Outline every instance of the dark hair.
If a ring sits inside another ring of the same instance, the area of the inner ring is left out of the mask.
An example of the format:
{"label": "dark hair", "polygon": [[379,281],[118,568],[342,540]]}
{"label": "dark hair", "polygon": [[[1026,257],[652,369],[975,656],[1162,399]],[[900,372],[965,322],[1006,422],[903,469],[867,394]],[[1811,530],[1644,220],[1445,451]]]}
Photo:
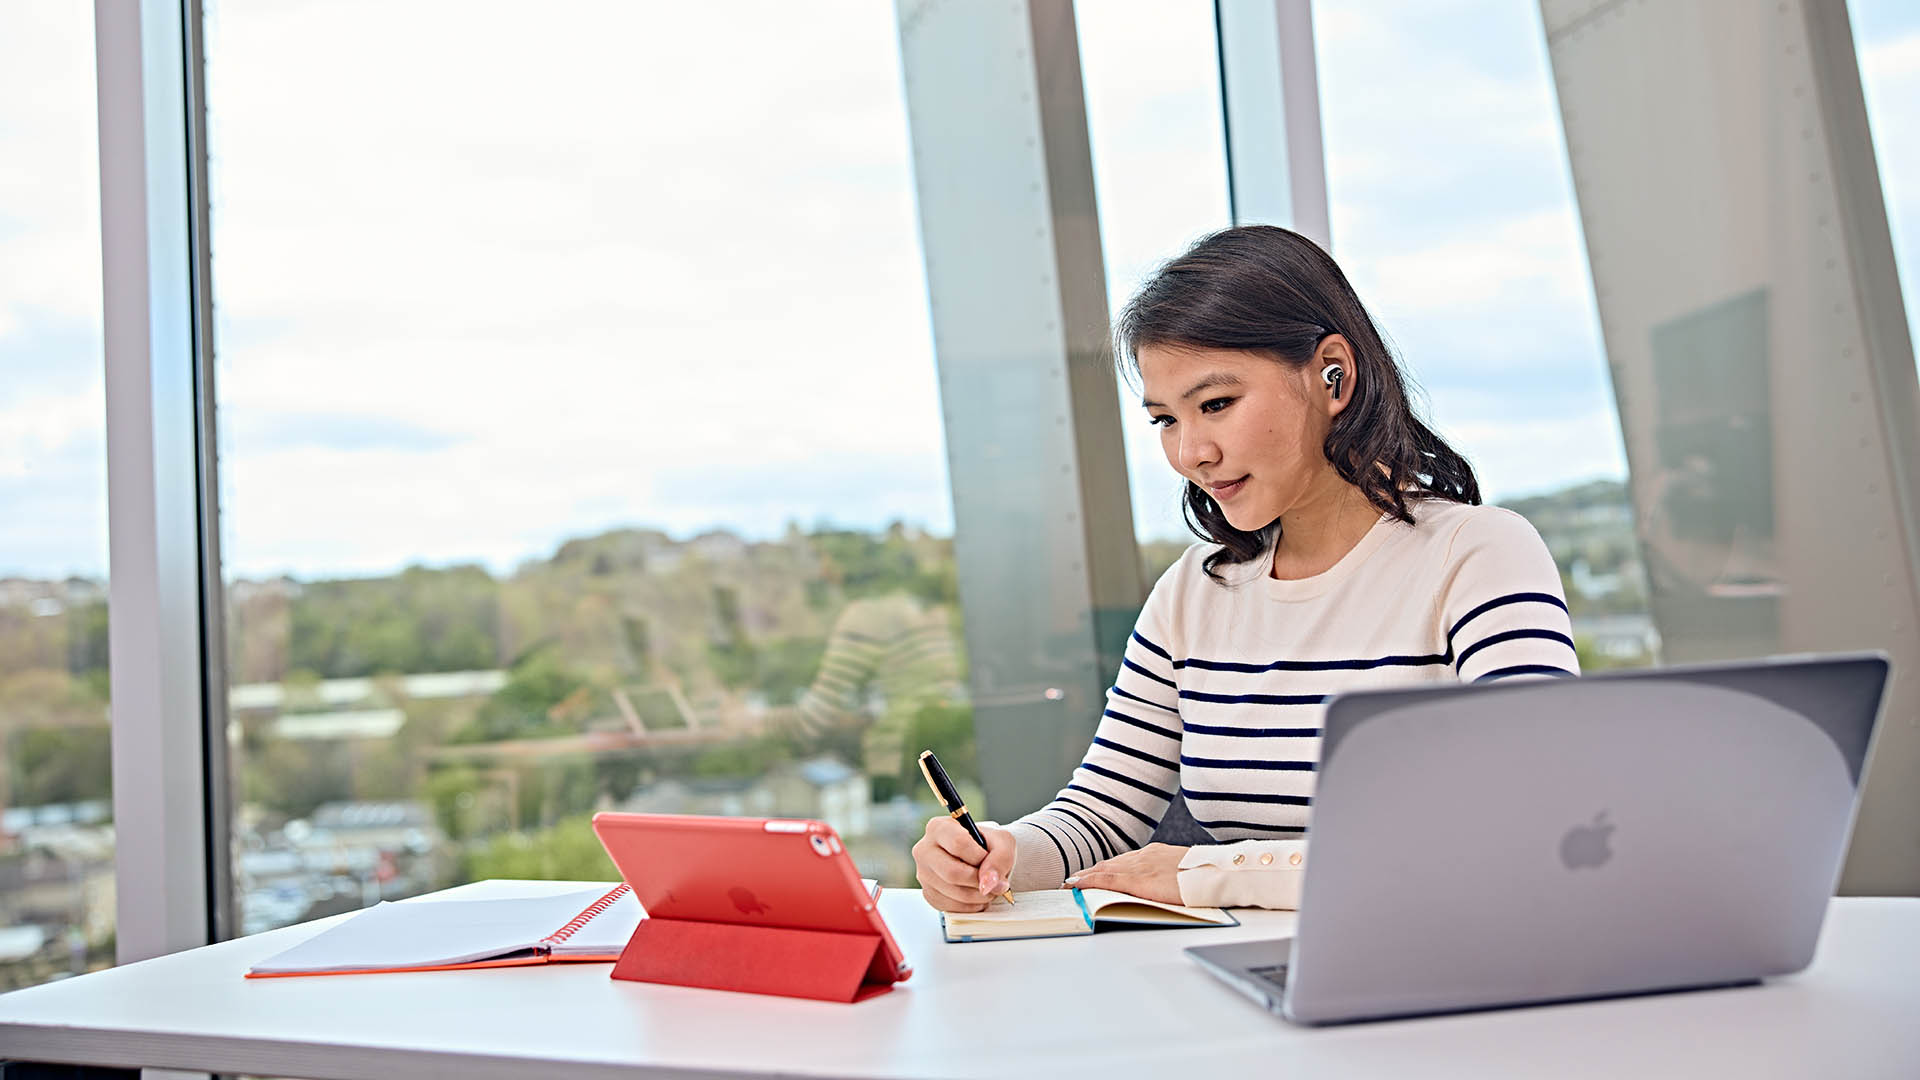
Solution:
{"label": "dark hair", "polygon": [[[1322,449],[1329,463],[1383,512],[1411,525],[1408,501],[1434,497],[1477,506],[1482,499],[1471,465],[1415,415],[1399,365],[1341,270],[1321,248],[1298,233],[1271,226],[1244,226],[1213,233],[1158,269],[1122,310],[1115,327],[1116,360],[1137,377],[1139,348],[1151,346],[1246,350],[1297,367],[1310,362],[1318,345],[1332,333],[1344,336],[1353,354],[1355,371],[1347,372],[1348,404],[1332,423]],[[1282,529],[1278,519],[1253,533],[1234,528],[1205,489],[1188,481],[1182,503],[1188,525],[1199,538],[1223,546],[1204,560],[1205,573],[1219,581],[1218,566],[1246,563],[1273,549]]]}

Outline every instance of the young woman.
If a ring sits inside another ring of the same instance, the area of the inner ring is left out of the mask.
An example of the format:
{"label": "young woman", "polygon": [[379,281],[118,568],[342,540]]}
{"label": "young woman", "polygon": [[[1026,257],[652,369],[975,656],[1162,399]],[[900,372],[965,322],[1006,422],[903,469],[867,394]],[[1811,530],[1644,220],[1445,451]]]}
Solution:
{"label": "young woman", "polygon": [[[1335,692],[1423,683],[1576,675],[1578,667],[1558,572],[1541,539],[1525,518],[1482,504],[1470,464],[1415,416],[1395,360],[1341,270],[1316,244],[1285,229],[1243,226],[1209,236],[1157,272],[1125,308],[1116,327],[1116,352],[1138,380],[1168,461],[1185,480],[1185,511],[1198,543],[1158,580],[1140,615],[1092,745],[1067,786],[1046,806],[1002,828],[984,827],[985,852],[951,818],[934,817],[912,851],[925,898],[943,911],[978,911],[1002,888],[1100,887],[1186,904],[1293,908],[1302,876],[1324,700]],[[1188,847],[1146,843],[1176,790],[1215,843]]]}

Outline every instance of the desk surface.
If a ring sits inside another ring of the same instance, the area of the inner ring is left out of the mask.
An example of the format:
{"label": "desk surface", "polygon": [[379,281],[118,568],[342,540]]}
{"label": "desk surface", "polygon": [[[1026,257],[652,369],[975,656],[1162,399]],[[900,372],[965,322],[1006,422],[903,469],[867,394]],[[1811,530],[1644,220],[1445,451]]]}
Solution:
{"label": "desk surface", "polygon": [[[1920,899],[1833,900],[1816,961],[1805,973],[1754,987],[1317,1029],[1289,1026],[1204,974],[1181,951],[1184,946],[1285,935],[1294,923],[1290,912],[1243,911],[1237,928],[1104,933],[1089,937],[948,946],[916,890],[884,892],[881,907],[917,973],[897,990],[860,1004],[846,1005],[613,981],[607,964],[244,981],[243,970],[337,920],[323,920],[0,995],[0,1058],[355,1080],[404,1077],[582,1077],[782,1075],[871,1077],[1168,1076],[1561,1076],[1915,1077],[1920,1070]],[[584,883],[483,882],[451,892],[477,898],[583,887]]]}

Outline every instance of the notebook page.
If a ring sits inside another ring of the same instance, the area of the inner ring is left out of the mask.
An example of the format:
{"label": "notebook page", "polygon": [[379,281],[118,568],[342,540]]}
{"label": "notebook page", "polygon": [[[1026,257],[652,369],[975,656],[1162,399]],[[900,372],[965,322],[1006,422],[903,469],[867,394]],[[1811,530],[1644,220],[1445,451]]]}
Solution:
{"label": "notebook page", "polygon": [[1116,891],[1097,889],[1085,889],[1082,895],[1096,920],[1102,920],[1177,925],[1200,923],[1216,925],[1236,925],[1238,921],[1222,909],[1215,907],[1190,907],[1163,901],[1145,899]]}
{"label": "notebook page", "polygon": [[251,968],[254,973],[318,972],[430,966],[470,962],[534,949],[538,943],[606,893],[604,886],[555,896],[507,899],[383,902]]}
{"label": "notebook page", "polygon": [[1011,905],[997,901],[990,905],[986,911],[967,915],[967,919],[994,922],[1017,922],[1064,917],[1085,921],[1085,915],[1072,889],[1053,889],[1015,893],[1015,903]]}
{"label": "notebook page", "polygon": [[[616,955],[622,952],[644,915],[642,908],[630,889],[625,889],[617,900],[576,929],[565,941],[551,943],[551,953],[556,957],[590,955]],[[598,890],[572,914],[585,909],[605,895],[605,890]]]}
{"label": "notebook page", "polygon": [[996,902],[984,911],[976,913],[946,913],[943,917],[949,936],[1010,937],[1091,931],[1086,916],[1072,890],[1060,889],[1015,893],[1015,905]]}

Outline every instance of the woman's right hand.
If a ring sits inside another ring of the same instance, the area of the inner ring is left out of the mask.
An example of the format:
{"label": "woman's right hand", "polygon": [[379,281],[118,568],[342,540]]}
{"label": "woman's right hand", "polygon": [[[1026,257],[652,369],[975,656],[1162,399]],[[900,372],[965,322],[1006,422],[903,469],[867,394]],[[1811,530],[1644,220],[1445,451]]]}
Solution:
{"label": "woman's right hand", "polygon": [[917,877],[927,902],[939,911],[974,912],[985,910],[990,900],[1005,889],[1013,871],[1016,843],[1010,831],[988,825],[978,826],[989,847],[984,852],[957,821],[947,815],[930,818],[923,836],[912,848]]}

